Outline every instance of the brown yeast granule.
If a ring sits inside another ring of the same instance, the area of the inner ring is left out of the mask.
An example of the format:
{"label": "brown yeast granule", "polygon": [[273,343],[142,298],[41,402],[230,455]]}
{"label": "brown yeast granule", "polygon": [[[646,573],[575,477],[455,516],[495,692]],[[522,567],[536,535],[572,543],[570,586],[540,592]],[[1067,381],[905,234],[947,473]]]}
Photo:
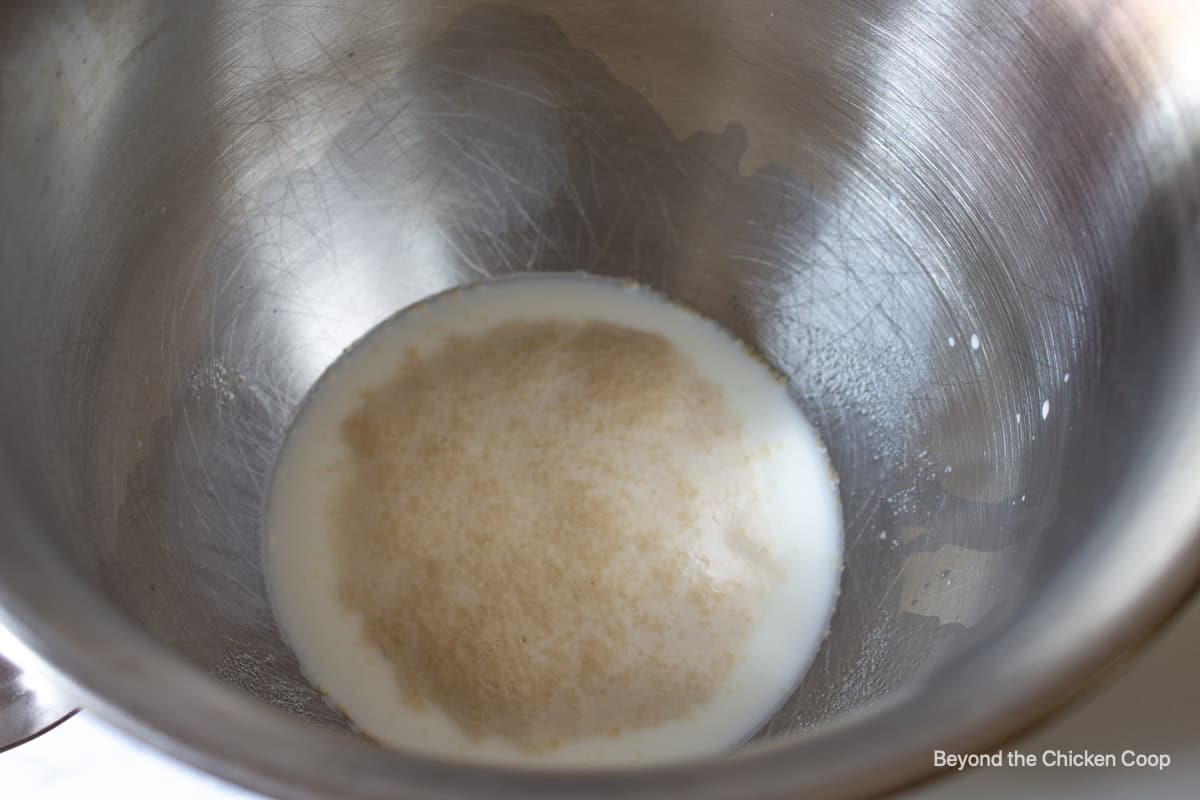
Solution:
{"label": "brown yeast granule", "polygon": [[568,740],[647,726],[685,716],[720,691],[748,634],[775,567],[756,532],[765,529],[760,493],[760,453],[751,449],[720,388],[699,376],[690,360],[660,335],[600,322],[512,322],[479,334],[453,338],[423,357],[412,351],[387,382],[363,394],[360,407],[341,424],[348,451],[331,528],[342,602],[362,616],[365,634],[390,660],[408,703],[431,703],[446,711],[472,738],[498,735],[527,750],[544,750]]}

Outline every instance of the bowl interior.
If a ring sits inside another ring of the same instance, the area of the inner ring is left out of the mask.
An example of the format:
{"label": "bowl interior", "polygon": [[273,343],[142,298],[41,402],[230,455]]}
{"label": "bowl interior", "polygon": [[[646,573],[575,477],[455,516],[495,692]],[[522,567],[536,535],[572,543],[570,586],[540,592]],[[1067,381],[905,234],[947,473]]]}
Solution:
{"label": "bowl interior", "polygon": [[1151,69],[1136,49],[1146,36],[1130,3],[1041,3],[1021,11],[991,3],[575,3],[500,5],[350,2],[321,12],[308,6],[103,4],[59,18],[25,7],[0,26],[4,66],[0,142],[6,290],[0,298],[0,355],[9,379],[5,444],[10,459],[57,498],[43,529],[99,597],[198,670],[318,726],[347,727],[300,674],[271,614],[261,571],[261,514],[272,465],[291,417],[309,387],[343,349],[400,308],[455,285],[526,270],[579,271],[633,278],[701,311],[749,341],[780,371],[830,449],[845,513],[846,563],[832,631],[809,674],[758,738],[820,732],[897,691],[936,692],[934,678],[1002,632],[1090,541],[1141,452],[1195,287],[1185,281],[1190,158],[1180,116],[1149,125]]}

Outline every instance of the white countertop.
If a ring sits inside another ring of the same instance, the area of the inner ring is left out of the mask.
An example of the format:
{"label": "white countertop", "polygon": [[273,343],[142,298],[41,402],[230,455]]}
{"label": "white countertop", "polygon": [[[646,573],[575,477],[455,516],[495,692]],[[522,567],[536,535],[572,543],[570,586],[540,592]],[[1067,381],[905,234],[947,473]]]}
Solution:
{"label": "white countertop", "polygon": [[[1120,754],[1125,750],[1169,755],[1172,763],[1164,770],[1120,766],[1063,768],[1033,767],[978,768],[906,794],[902,800],[937,800],[1029,797],[1048,798],[1141,798],[1170,800],[1200,797],[1200,602],[1195,601],[1111,686],[1080,703],[1068,713],[1012,746],[1024,753],[1041,754],[1047,750]],[[86,709],[39,738],[0,756],[0,797],[7,799],[70,800],[90,796],[136,799],[170,797],[174,800],[260,800],[260,796],[231,786],[166,757],[114,729]]]}

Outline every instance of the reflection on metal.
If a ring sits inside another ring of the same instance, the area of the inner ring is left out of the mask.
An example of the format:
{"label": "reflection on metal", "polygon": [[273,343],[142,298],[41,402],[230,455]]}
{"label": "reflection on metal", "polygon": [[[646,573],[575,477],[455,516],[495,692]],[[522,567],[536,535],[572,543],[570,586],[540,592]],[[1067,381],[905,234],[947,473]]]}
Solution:
{"label": "reflection on metal", "polygon": [[[34,671],[23,669],[0,654],[0,751],[19,745],[45,732],[72,714],[75,706],[57,687]],[[0,651],[13,654],[25,649],[6,631],[0,628]]]}

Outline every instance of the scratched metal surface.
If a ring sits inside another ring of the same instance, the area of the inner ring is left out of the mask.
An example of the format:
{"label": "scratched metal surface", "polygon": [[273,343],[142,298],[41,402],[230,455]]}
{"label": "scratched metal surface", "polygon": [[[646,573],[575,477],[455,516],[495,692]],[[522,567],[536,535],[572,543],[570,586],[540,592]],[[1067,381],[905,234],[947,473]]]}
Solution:
{"label": "scratched metal surface", "polygon": [[[1027,705],[1003,724],[999,696],[963,712],[962,731],[994,736],[1089,672],[1163,612],[1197,568],[1188,502],[1143,537],[1154,559],[1093,617],[1081,610],[1125,550],[1101,550],[1091,579],[1070,570],[1087,547],[1128,546],[1136,513],[1155,514],[1182,489],[1169,479],[1127,496],[1172,465],[1163,448],[1197,440],[1170,405],[1194,366],[1176,345],[1194,335],[1197,69],[1186,43],[1200,15],[1183,1],[924,2],[392,3],[357,1],[334,4],[15,3],[0,12],[0,200],[4,209],[0,310],[9,522],[0,539],[22,556],[0,564],[0,593],[19,635],[126,724],[235,779],[284,794],[419,791],[409,760],[372,754],[356,742],[330,744],[299,723],[272,721],[293,743],[322,741],[373,778],[351,786],[337,767],[321,777],[240,735],[214,744],[198,723],[238,732],[259,723],[199,677],[203,673],[323,728],[347,725],[302,678],[273,621],[260,569],[260,512],[274,457],[304,392],[343,349],[401,307],[457,284],[524,270],[580,270],[635,278],[703,311],[755,345],[783,373],[830,448],[846,517],[846,562],[837,614],[815,667],[757,738],[779,740],[806,731],[755,793],[888,785],[924,768],[877,741],[858,774],[824,763],[820,743],[880,719],[925,703],[941,681],[971,694],[970,658],[1035,668],[1034,644],[1001,648],[1052,599],[1078,631],[1079,663],[1055,650],[1058,687],[1028,679],[1008,699]],[[155,686],[164,647],[187,662],[170,673],[181,695],[138,697],[114,670]],[[46,580],[61,597],[88,598],[90,626],[47,623]],[[167,702],[202,715],[185,731],[167,722]],[[751,788],[731,766],[704,790]],[[922,730],[949,736],[951,722],[924,721]],[[438,785],[438,794],[471,793],[462,783]],[[635,786],[682,791],[679,781]],[[55,570],[44,582],[23,565]]]}

